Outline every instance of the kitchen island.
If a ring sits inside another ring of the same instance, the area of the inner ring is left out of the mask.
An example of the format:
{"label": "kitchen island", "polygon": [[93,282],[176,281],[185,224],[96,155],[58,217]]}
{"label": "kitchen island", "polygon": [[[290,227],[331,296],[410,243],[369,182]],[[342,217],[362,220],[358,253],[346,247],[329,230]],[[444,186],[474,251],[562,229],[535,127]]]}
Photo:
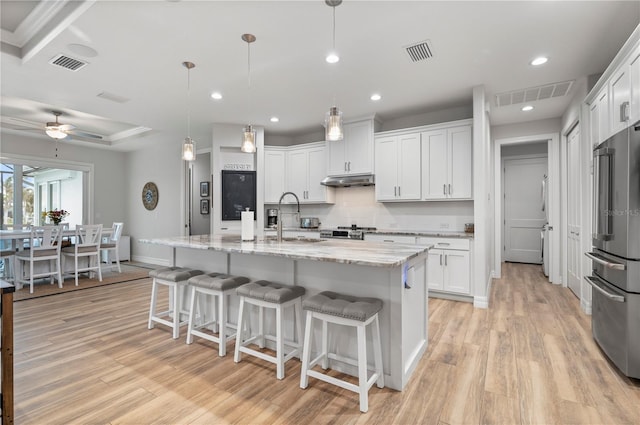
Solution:
{"label": "kitchen island", "polygon": [[[139,242],[168,246],[171,265],[201,269],[206,272],[216,271],[305,287],[307,296],[327,290],[355,296],[377,297],[383,301],[383,308],[379,314],[386,386],[398,390],[403,389],[427,347],[427,255],[429,246],[389,244],[347,240],[287,239],[280,243],[270,238],[247,242],[241,241],[238,235],[215,236],[209,235],[143,239]],[[336,337],[331,341],[342,355],[356,357],[357,350],[355,338],[347,329],[336,333]],[[293,338],[294,316],[289,313],[285,318],[287,339]],[[332,368],[357,376],[356,369],[348,365],[332,364]],[[232,321],[237,317],[237,306],[231,305],[230,314]],[[320,340],[320,329],[314,329],[314,339]],[[374,359],[370,352],[367,359]],[[267,320],[266,326],[274,325]]]}

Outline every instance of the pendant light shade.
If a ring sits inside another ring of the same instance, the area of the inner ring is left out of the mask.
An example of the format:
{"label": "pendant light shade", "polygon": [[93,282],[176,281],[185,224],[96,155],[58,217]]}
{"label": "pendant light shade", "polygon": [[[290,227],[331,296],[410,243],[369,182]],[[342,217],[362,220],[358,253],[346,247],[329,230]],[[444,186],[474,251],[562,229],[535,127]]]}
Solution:
{"label": "pendant light shade", "polygon": [[190,70],[196,66],[193,62],[186,61],[181,64],[187,69],[187,125],[187,136],[184,140],[182,147],[182,159],[186,161],[194,161],[196,158],[196,144],[194,140],[190,137],[190,111],[189,107],[190,89]]}
{"label": "pendant light shade", "polygon": [[244,126],[241,147],[241,151],[247,153],[252,153],[256,152],[256,145],[255,141],[256,137],[256,132],[251,125]]}
{"label": "pendant light shade", "polygon": [[326,115],[325,120],[325,136],[326,140],[331,141],[338,141],[343,140],[344,136],[343,127],[343,120],[342,113],[337,107],[333,106],[329,110]]}
{"label": "pendant light shade", "polygon": [[[243,128],[241,151],[247,153],[252,153],[256,152],[256,132],[250,123]],[[240,37],[247,43],[248,54],[247,59],[247,77],[248,81],[247,98],[247,111],[250,111],[250,93],[251,83],[250,74],[251,70],[250,65],[250,44],[256,41],[256,37],[252,34],[244,34]]]}
{"label": "pendant light shade", "polygon": [[194,140],[187,136],[184,141],[182,147],[182,159],[188,161],[194,161],[196,157],[196,144]]}

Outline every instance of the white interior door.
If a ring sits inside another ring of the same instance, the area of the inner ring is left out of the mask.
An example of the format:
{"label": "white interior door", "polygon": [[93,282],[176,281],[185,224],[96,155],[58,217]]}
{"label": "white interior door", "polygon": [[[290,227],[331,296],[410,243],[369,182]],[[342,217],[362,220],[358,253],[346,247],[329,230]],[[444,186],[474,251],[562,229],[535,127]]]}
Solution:
{"label": "white interior door", "polygon": [[580,133],[577,125],[569,134],[567,138],[567,249],[567,286],[580,298],[580,267],[581,261],[580,238],[580,207],[581,203],[580,196],[581,191],[580,186]]}
{"label": "white interior door", "polygon": [[537,157],[535,158],[513,159],[505,159],[503,168],[504,206],[504,253],[503,257],[505,261],[539,264],[542,263],[541,228],[546,222],[545,214],[542,209],[541,186],[544,176],[547,172],[547,157]]}

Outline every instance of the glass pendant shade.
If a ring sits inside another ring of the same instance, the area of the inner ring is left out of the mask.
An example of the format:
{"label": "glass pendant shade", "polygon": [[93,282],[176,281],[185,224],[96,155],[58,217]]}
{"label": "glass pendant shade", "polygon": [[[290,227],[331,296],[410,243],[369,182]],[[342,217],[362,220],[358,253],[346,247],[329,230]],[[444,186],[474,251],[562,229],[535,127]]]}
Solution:
{"label": "glass pendant shade", "polygon": [[196,158],[196,142],[188,136],[184,141],[182,147],[182,159],[188,161],[194,161]]}
{"label": "glass pendant shade", "polygon": [[341,113],[336,106],[330,108],[326,115],[325,122],[325,136],[326,140],[331,141],[339,141],[344,139],[342,111]]}
{"label": "glass pendant shade", "polygon": [[252,153],[256,152],[256,142],[255,144],[256,136],[256,132],[251,125],[244,126],[242,138],[241,151],[247,153]]}
{"label": "glass pendant shade", "polygon": [[48,136],[54,139],[62,139],[66,137],[67,137],[67,133],[63,132],[57,125],[52,126],[48,125],[47,126],[45,131]]}

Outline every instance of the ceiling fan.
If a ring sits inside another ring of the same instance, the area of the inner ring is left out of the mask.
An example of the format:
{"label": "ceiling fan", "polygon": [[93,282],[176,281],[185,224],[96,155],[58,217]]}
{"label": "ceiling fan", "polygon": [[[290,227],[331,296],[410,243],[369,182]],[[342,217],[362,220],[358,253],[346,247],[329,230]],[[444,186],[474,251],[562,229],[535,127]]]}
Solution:
{"label": "ceiling fan", "polygon": [[45,133],[50,137],[57,140],[69,138],[67,137],[72,136],[77,136],[101,140],[102,136],[77,130],[75,130],[75,126],[68,124],[63,124],[59,122],[58,117],[63,114],[58,111],[51,111],[55,116],[55,122],[47,122],[45,128]]}

